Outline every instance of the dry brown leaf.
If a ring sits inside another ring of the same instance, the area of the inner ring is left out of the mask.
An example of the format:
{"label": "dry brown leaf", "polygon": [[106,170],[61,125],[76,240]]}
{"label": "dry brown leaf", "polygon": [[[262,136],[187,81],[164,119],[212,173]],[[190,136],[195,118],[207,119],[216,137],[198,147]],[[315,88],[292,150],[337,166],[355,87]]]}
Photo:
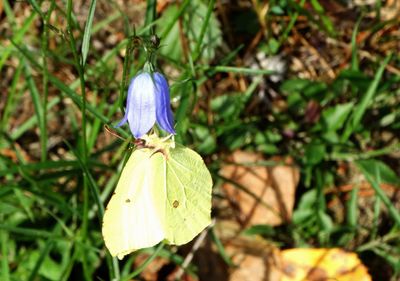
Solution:
{"label": "dry brown leaf", "polygon": [[157,13],[161,13],[167,8],[169,4],[173,3],[173,1],[169,0],[160,0],[158,1],[157,2],[157,8],[156,6]]}
{"label": "dry brown leaf", "polygon": [[334,248],[332,249],[293,249],[285,250],[281,252],[282,261],[283,265],[281,269],[283,274],[280,280],[283,281],[323,281],[327,280],[346,281],[370,281],[372,280],[366,268],[358,258],[355,253],[347,252],[341,249]]}
{"label": "dry brown leaf", "polygon": [[[223,167],[221,171],[221,175],[240,186],[240,187],[230,183],[225,183],[222,187],[228,199],[233,207],[234,214],[242,226],[246,226],[258,224],[266,224],[274,226],[281,224],[290,220],[292,215],[292,211],[294,204],[296,188],[299,180],[299,172],[298,168],[288,165],[279,165],[271,167],[256,165],[247,165],[266,160],[262,154],[242,151],[236,151],[232,155],[229,161],[233,163]],[[247,163],[246,167],[243,163]]]}
{"label": "dry brown leaf", "polygon": [[233,262],[236,266],[231,268],[229,279],[231,281],[261,281],[265,280],[272,281],[279,281],[282,274],[278,269],[282,266],[280,259],[279,251],[275,246],[260,238],[250,237],[252,238],[239,237],[233,241],[233,243],[226,247],[226,251],[230,255]]}
{"label": "dry brown leaf", "polygon": [[400,17],[400,1],[396,0],[387,0],[385,6],[381,8],[381,17],[385,20],[387,21],[398,18]]}
{"label": "dry brown leaf", "polygon": [[[135,280],[153,281],[158,280],[172,281],[176,280],[176,273],[178,269],[178,266],[170,261],[168,258],[158,256],[148,264],[140,274],[140,278]],[[151,255],[146,253],[140,253],[135,259],[133,265],[136,268],[142,265]],[[198,279],[194,276],[188,274],[184,274],[180,280],[185,281],[197,281]]]}
{"label": "dry brown leaf", "polygon": [[[140,275],[141,279],[147,281],[159,280],[158,279],[158,275],[162,268],[168,265],[169,261],[168,259],[161,257],[156,257],[149,265],[145,267],[145,268]],[[134,261],[134,267],[138,267],[139,266],[148,259],[150,255],[148,254],[142,253],[137,256]]]}
{"label": "dry brown leaf", "polygon": [[1,148],[0,151],[0,156],[8,158],[12,160],[12,162],[16,163],[18,160],[17,155],[15,151],[8,148]]}

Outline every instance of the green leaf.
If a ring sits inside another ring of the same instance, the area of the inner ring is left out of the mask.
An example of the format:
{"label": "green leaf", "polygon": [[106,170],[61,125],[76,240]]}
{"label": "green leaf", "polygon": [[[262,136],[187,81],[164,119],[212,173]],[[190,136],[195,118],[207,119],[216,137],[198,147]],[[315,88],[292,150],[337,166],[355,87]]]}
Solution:
{"label": "green leaf", "polygon": [[333,222],[331,217],[326,214],[326,213],[321,210],[319,211],[318,212],[318,216],[320,220],[321,225],[323,230],[327,231],[331,231],[333,228]]}
{"label": "green leaf", "polygon": [[316,143],[311,143],[307,145],[305,149],[305,158],[304,160],[306,164],[311,165],[315,165],[319,163],[324,159],[326,152],[326,148],[324,144]]}
{"label": "green leaf", "polygon": [[214,152],[217,148],[216,141],[211,132],[210,131],[209,127],[205,126],[197,125],[195,128],[194,133],[197,138],[198,143],[197,147],[197,151],[201,154],[204,155],[208,155]]}
{"label": "green leaf", "polygon": [[269,9],[270,14],[271,13],[277,15],[282,15],[286,12],[282,9],[283,8],[277,5],[275,5],[273,6]]}
{"label": "green leaf", "polygon": [[238,118],[240,113],[242,112],[245,106],[247,101],[247,97],[241,93],[239,94],[229,94],[218,96],[211,101],[211,108],[215,113],[215,121],[222,121],[229,122]]}
{"label": "green leaf", "polygon": [[[358,89],[362,92],[368,91],[367,90],[371,82],[371,78],[363,72],[356,70],[349,69],[345,69],[340,73],[338,77],[335,81],[333,85],[333,87],[338,87],[343,81],[344,80],[349,81],[352,86],[357,88]],[[340,90],[336,92],[339,92],[343,89]]]}
{"label": "green leaf", "polygon": [[315,212],[314,210],[306,209],[299,209],[301,210],[296,210],[293,214],[292,219],[293,223],[297,225],[300,225],[306,222],[311,221],[312,218],[313,220],[315,216]]}
{"label": "green leaf", "polygon": [[171,19],[175,18],[179,11],[178,7],[175,5],[170,5],[162,14],[157,23],[157,28],[161,34],[165,34],[162,38],[162,43],[161,47],[159,51],[162,55],[166,56],[171,59],[176,61],[180,61],[183,57],[182,44],[179,31],[179,25],[176,21],[166,35],[165,32],[166,32],[171,22]]}
{"label": "green leaf", "polygon": [[270,236],[275,235],[276,231],[275,230],[272,226],[268,225],[254,225],[249,228],[245,229],[242,233],[242,234],[251,236],[253,235],[257,235]]}
{"label": "green leaf", "polygon": [[314,190],[310,190],[304,193],[301,198],[298,207],[298,209],[313,209],[314,207],[314,205],[317,199],[317,191],[313,189]]}
{"label": "green leaf", "polygon": [[379,160],[373,159],[367,159],[365,160],[358,160],[357,162],[357,166],[363,170],[364,172],[369,174],[376,178],[378,174],[380,178],[381,182],[389,184],[398,185],[400,184],[400,179],[398,175],[388,166],[383,162]]}
{"label": "green leaf", "polygon": [[322,120],[321,118],[322,126],[323,130],[327,132],[331,131],[335,131],[342,128],[350,112],[352,111],[353,107],[353,103],[349,102],[344,104],[339,104],[333,107],[329,107],[322,112]]}
{"label": "green leaf", "polygon": [[297,208],[296,209],[293,213],[293,215],[292,219],[294,224],[301,224],[307,221],[313,220],[315,217],[315,208],[317,200],[317,191],[315,188],[304,193],[300,199],[300,201]]}
{"label": "green leaf", "polygon": [[[198,55],[200,57],[207,62],[211,61],[215,55],[215,49],[222,44],[222,33],[220,28],[220,24],[214,13],[210,13],[210,8],[200,0],[191,0],[186,8],[186,9],[183,19],[183,24],[184,32],[187,36],[190,50],[194,50],[196,59]],[[163,45],[160,51],[162,54],[176,61],[181,61],[184,56],[179,28],[179,23],[175,20],[182,10],[182,4],[179,9],[177,5],[170,5],[163,13],[158,22],[158,28],[163,35]],[[172,27],[169,26],[173,23]]]}

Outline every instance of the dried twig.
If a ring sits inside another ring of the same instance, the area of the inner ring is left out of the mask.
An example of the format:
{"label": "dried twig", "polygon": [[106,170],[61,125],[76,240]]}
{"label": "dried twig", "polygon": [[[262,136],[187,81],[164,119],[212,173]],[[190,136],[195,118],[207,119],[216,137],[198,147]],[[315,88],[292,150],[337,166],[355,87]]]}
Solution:
{"label": "dried twig", "polygon": [[191,250],[187,255],[184,260],[181,266],[178,270],[176,274],[175,280],[181,280],[185,270],[188,266],[192,260],[196,251],[199,249],[205,239],[208,232],[215,224],[216,220],[217,219],[213,218],[211,224],[205,229],[202,232],[197,238],[193,245],[193,246]]}

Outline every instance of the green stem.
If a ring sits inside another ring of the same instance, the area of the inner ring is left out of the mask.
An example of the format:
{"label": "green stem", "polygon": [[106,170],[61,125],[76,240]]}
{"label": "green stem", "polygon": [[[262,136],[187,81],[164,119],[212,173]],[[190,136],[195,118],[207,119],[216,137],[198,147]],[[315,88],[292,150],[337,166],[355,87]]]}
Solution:
{"label": "green stem", "polygon": [[[76,42],[73,33],[72,29],[73,25],[72,18],[72,0],[68,0],[67,5],[67,31],[70,45],[73,55],[75,61],[75,65],[78,72],[82,97],[81,111],[82,113],[82,120],[81,124],[82,128],[82,148],[81,152],[83,165],[87,166],[88,153],[87,149],[87,145],[86,114],[86,92],[85,87],[84,68],[81,63],[80,57],[76,49]],[[88,217],[89,205],[88,182],[87,175],[83,170],[83,209],[81,231],[81,237],[82,241],[86,241],[88,230]],[[90,275],[88,265],[87,256],[83,251],[83,267],[84,275],[87,280],[90,280]]]}
{"label": "green stem", "polygon": [[125,55],[123,67],[122,80],[120,86],[120,90],[119,99],[118,103],[121,108],[121,111],[123,111],[123,103],[125,95],[125,91],[128,78],[129,74],[130,71],[129,71],[131,63],[131,56],[133,52],[133,40],[130,39],[126,47],[125,51]]}
{"label": "green stem", "polygon": [[51,5],[44,18],[43,17],[44,30],[42,34],[41,46],[43,65],[42,71],[43,79],[42,77],[43,89],[44,94],[42,104],[43,102],[43,116],[44,128],[43,135],[40,140],[41,140],[41,160],[42,162],[46,161],[47,157],[47,141],[48,137],[47,128],[47,114],[48,92],[48,77],[49,75],[47,61],[47,54],[48,46],[49,32],[48,23],[53,10],[55,6],[55,2],[51,2]]}
{"label": "green stem", "polygon": [[[298,18],[299,14],[299,12],[297,11],[290,17],[290,21],[288,24],[286,28],[281,34],[282,34],[280,38],[279,39],[279,47],[283,44],[288,37],[296,22]],[[301,0],[299,4],[297,4],[301,7],[304,7],[305,1],[306,0]]]}
{"label": "green stem", "polygon": [[[156,12],[157,0],[147,0],[146,14],[145,17],[145,26],[147,26],[154,22],[156,18]],[[145,33],[150,34],[155,34],[155,28],[153,25],[150,30],[147,32]]]}
{"label": "green stem", "polygon": [[148,258],[133,272],[128,276],[123,279],[123,281],[131,280],[132,279],[140,274],[154,259],[158,256],[160,251],[162,250],[165,245],[165,243],[163,240],[157,247],[154,251],[152,255]]}

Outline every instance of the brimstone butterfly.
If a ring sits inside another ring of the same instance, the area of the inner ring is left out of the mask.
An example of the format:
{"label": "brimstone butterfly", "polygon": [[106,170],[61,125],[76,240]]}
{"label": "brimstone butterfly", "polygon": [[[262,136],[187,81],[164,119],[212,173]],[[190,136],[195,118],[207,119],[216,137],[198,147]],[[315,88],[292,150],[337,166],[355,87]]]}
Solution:
{"label": "brimstone butterfly", "polygon": [[195,151],[175,143],[171,140],[162,140],[153,134],[145,139],[145,145],[136,149],[131,155],[123,170],[115,191],[107,207],[104,215],[102,231],[105,243],[112,256],[117,256],[120,260],[126,255],[136,250],[153,246],[164,240],[169,244],[181,245],[190,241],[207,226],[211,223],[211,198],[212,178],[202,159]]}

